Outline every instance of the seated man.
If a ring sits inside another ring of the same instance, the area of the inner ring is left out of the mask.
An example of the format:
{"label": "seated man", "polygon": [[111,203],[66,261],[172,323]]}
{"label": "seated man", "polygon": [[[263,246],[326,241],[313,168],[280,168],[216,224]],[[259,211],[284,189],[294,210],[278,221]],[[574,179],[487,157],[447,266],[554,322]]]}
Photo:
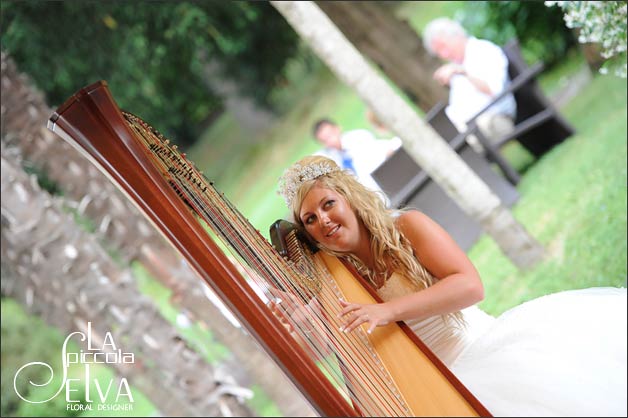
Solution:
{"label": "seated man", "polygon": [[360,182],[372,190],[380,191],[382,190],[370,174],[390,155],[401,146],[401,140],[397,137],[388,140],[378,139],[369,131],[365,129],[359,129],[342,132],[341,128],[334,122],[328,119],[321,119],[314,124],[313,133],[316,140],[325,147],[315,154],[326,156],[334,160],[340,167],[353,171]]}
{"label": "seated man", "polygon": [[[429,52],[448,62],[434,72],[434,78],[441,84],[449,87],[449,103],[444,111],[460,132],[467,129],[466,123],[487,105],[509,85],[510,81],[508,74],[508,60],[500,47],[489,41],[469,36],[459,23],[447,18],[439,18],[430,22],[426,27],[423,34],[424,45]],[[514,96],[509,94],[493,105],[477,119],[477,125],[489,141],[497,139],[513,130],[516,107]],[[483,151],[476,138],[471,137],[466,139],[476,151]]]}

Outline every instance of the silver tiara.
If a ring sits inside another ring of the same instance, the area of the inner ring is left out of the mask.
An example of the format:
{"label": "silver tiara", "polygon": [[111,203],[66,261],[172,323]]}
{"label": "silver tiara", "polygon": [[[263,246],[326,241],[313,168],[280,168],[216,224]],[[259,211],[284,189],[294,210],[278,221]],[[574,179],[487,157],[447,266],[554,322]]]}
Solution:
{"label": "silver tiara", "polygon": [[338,167],[326,162],[320,162],[306,165],[302,165],[297,163],[285,170],[279,181],[278,193],[283,197],[288,208],[292,208],[292,202],[298,190],[304,182],[316,179],[324,175],[332,173],[332,172],[341,171]]}

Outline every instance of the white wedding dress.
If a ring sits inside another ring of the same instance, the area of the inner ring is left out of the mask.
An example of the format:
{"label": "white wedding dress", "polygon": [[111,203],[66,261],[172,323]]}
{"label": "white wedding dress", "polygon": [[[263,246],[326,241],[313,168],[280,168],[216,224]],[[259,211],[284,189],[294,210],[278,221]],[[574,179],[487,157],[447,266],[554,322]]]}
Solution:
{"label": "white wedding dress", "polygon": [[[605,287],[566,291],[544,296],[517,306],[494,318],[474,306],[463,310],[466,326],[438,316],[421,321],[405,321],[427,346],[444,362],[457,377],[494,416],[627,416],[627,304],[626,289]],[[404,295],[417,290],[409,279],[394,273],[377,292],[384,301]]]}

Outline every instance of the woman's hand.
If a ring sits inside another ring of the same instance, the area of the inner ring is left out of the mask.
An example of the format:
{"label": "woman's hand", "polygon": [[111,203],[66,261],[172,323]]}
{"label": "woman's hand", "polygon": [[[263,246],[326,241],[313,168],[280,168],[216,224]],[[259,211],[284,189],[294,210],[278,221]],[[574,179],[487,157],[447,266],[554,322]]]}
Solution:
{"label": "woman's hand", "polygon": [[368,323],[369,325],[367,332],[369,334],[378,326],[383,326],[389,324],[392,318],[392,314],[386,303],[366,304],[350,303],[340,299],[340,303],[343,308],[337,316],[345,320],[340,330],[346,333],[350,332],[362,324]]}
{"label": "woman's hand", "polygon": [[313,315],[312,308],[308,305],[303,304],[296,296],[288,292],[280,291],[275,289],[270,292],[276,298],[267,303],[267,305],[289,332],[294,332],[296,328],[307,331],[312,328],[312,319]]}

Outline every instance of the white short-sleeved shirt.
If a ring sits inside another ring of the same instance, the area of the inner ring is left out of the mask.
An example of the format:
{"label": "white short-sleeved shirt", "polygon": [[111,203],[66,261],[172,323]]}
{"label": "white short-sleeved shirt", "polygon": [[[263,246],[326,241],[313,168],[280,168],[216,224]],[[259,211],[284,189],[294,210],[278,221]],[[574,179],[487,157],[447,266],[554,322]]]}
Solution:
{"label": "white short-sleeved shirt", "polygon": [[[468,75],[481,79],[486,82],[493,93],[493,96],[481,92],[473,85],[465,75],[457,74],[451,77],[450,84],[449,103],[445,111],[448,116],[456,126],[465,126],[466,122],[492,101],[493,97],[501,93],[511,83],[508,74],[508,60],[501,48],[490,41],[470,37],[467,42],[462,66]],[[504,114],[514,118],[516,113],[516,103],[513,95],[509,94],[488,109],[485,114]]]}
{"label": "white short-sleeved shirt", "polygon": [[401,140],[397,137],[390,139],[377,139],[370,131],[363,129],[357,129],[342,133],[341,142],[342,150],[331,148],[326,148],[316,153],[316,155],[323,155],[332,159],[341,167],[346,168],[343,162],[346,156],[350,157],[357,179],[368,188],[375,191],[380,191],[382,190],[370,174],[387,159],[390,154],[401,146]]}

